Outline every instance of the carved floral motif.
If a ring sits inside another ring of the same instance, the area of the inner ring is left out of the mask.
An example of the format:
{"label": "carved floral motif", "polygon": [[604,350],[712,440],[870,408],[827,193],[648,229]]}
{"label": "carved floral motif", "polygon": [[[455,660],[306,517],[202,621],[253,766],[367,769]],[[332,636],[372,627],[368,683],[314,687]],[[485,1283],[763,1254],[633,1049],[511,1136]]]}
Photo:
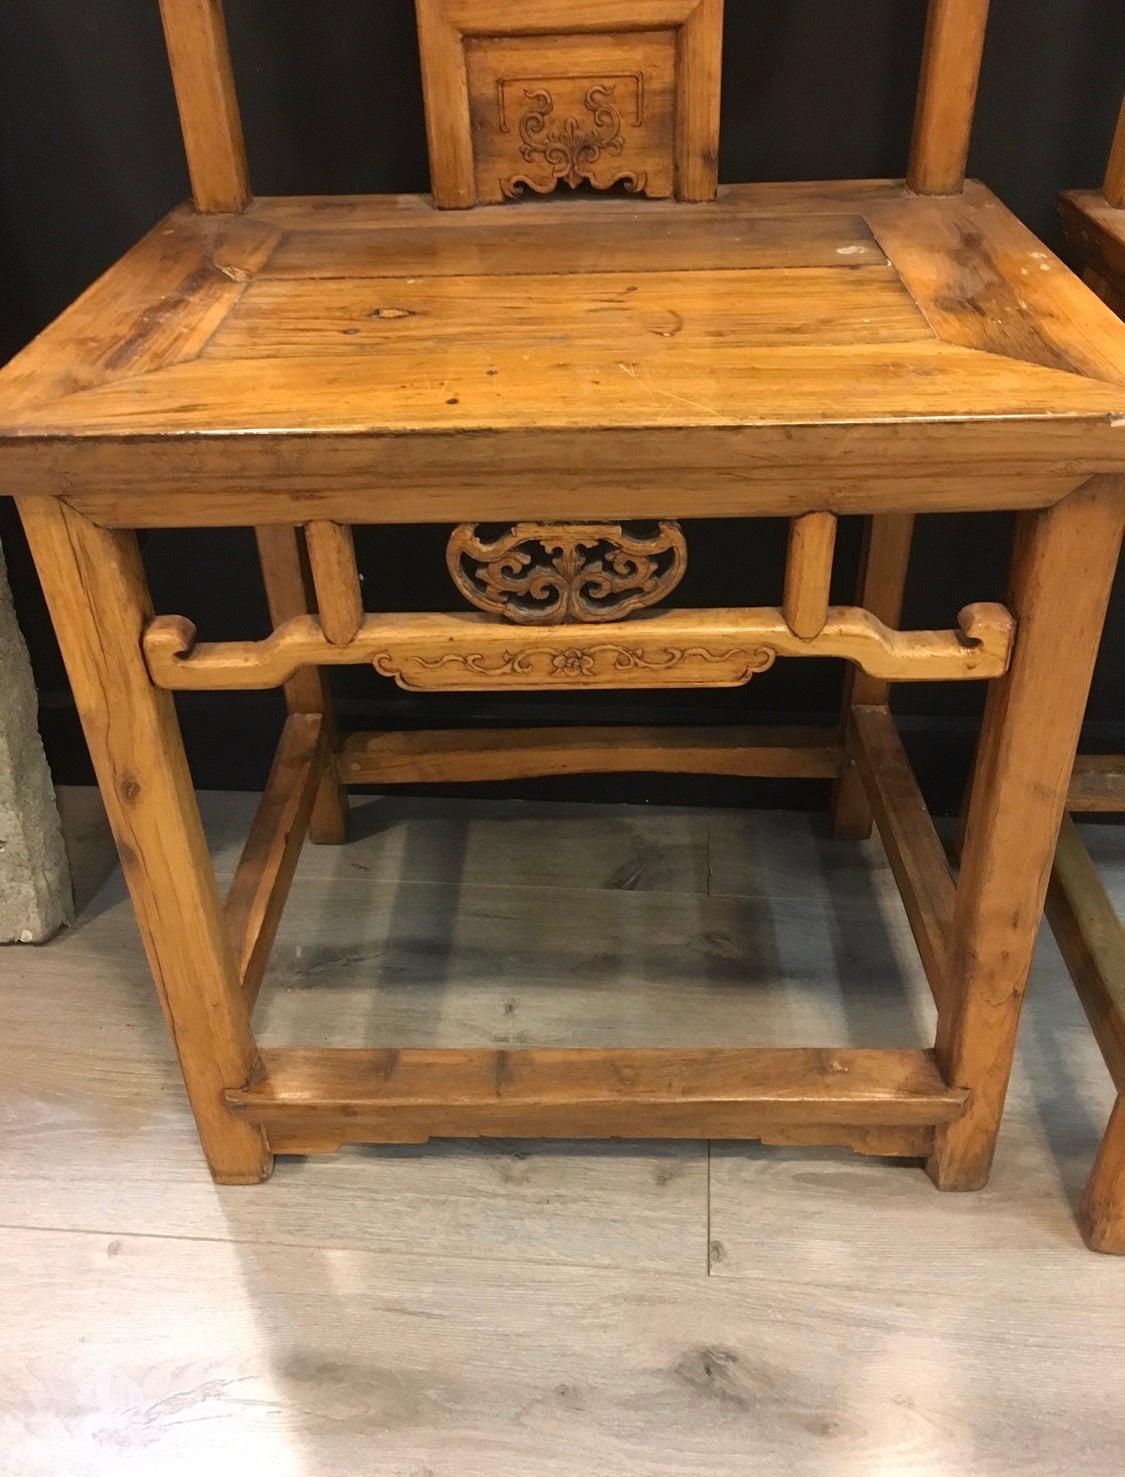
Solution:
{"label": "carved floral motif", "polygon": [[[608,176],[597,168],[603,157],[619,158],[625,149],[620,112],[615,104],[615,85],[598,82],[587,89],[582,99],[587,116],[556,116],[554,94],[545,87],[524,90],[527,107],[519,120],[520,156],[527,164],[543,166],[543,174],[519,173],[501,182],[505,195],[517,197],[526,185],[539,193],[550,193],[561,179],[574,189],[585,180],[601,190],[622,182],[631,193],[645,190],[646,174],[630,170],[610,171]],[[643,117],[641,101],[641,78],[636,79],[639,123]]]}
{"label": "carved floral motif", "polygon": [[521,624],[595,623],[613,621],[663,600],[679,584],[687,565],[686,541],[678,523],[666,520],[653,526],[653,531],[617,524],[518,524],[493,539],[482,538],[478,525],[462,524],[453,531],[447,549],[447,565],[457,589],[477,608]]}
{"label": "carved floral motif", "polygon": [[541,645],[491,654],[457,651],[436,655],[379,653],[372,659],[375,669],[408,690],[466,690],[472,688],[502,687],[541,690],[552,687],[689,686],[739,686],[773,665],[777,652],[766,645],[754,648],[680,647],[663,644],[624,645],[601,639],[580,646]]}

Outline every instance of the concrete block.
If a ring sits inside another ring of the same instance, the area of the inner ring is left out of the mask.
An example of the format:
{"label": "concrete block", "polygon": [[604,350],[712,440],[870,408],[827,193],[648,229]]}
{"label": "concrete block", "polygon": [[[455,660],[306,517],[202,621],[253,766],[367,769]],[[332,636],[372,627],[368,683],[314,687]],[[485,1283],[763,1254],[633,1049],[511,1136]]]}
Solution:
{"label": "concrete block", "polygon": [[53,787],[38,730],[38,704],[25,644],[15,621],[3,552],[0,548],[0,943],[40,942],[52,936],[72,915],[71,883]]}

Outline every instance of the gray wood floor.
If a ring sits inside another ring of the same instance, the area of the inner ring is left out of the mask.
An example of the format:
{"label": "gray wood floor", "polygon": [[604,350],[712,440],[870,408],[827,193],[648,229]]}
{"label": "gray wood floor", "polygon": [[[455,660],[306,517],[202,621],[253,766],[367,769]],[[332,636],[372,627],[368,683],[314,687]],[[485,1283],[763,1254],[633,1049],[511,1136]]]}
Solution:
{"label": "gray wood floor", "polygon": [[[439,1144],[280,1162],[272,1182],[256,1189],[216,1189],[204,1171],[126,900],[92,795],[63,795],[82,894],[77,926],[48,947],[0,952],[0,1472],[5,1477],[500,1477],[742,1477],[746,1474],[1120,1474],[1125,1450],[1125,1263],[1085,1252],[1071,1216],[1111,1105],[1111,1088],[1049,935],[1041,941],[996,1172],[980,1195],[938,1195],[918,1168],[834,1152],[689,1145]],[[337,1043],[923,1043],[932,1036],[933,1010],[881,849],[828,842],[805,815],[394,800],[357,800],[354,839],[345,849],[306,849],[256,1021],[262,1040]],[[220,876],[229,877],[253,804],[247,796],[206,795],[203,803]],[[1119,898],[1125,893],[1125,831],[1088,828]]]}

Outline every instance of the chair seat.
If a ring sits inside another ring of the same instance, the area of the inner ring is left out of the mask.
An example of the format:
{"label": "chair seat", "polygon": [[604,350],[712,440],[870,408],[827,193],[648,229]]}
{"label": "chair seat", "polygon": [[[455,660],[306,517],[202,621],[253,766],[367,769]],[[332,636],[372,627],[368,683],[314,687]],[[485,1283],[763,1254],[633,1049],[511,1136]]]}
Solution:
{"label": "chair seat", "polygon": [[[972,457],[993,446],[1081,472],[1125,467],[1125,327],[981,185],[949,198],[912,196],[899,181],[728,187],[714,204],[691,205],[584,196],[466,212],[439,212],[422,196],[260,199],[241,216],[199,216],[186,206],[173,212],[0,375],[0,435],[16,492],[36,488],[36,478],[80,473],[83,446],[142,437],[163,471],[192,471],[199,440],[253,432],[256,446],[300,434],[330,449],[367,437],[456,436],[462,471],[486,473],[505,435],[559,430],[595,438],[635,431],[690,461],[685,433],[726,440],[742,459],[755,454],[754,432],[796,445],[823,427],[864,428],[864,455],[876,463],[911,455],[904,427],[976,428]],[[829,466],[842,442],[820,440]]]}

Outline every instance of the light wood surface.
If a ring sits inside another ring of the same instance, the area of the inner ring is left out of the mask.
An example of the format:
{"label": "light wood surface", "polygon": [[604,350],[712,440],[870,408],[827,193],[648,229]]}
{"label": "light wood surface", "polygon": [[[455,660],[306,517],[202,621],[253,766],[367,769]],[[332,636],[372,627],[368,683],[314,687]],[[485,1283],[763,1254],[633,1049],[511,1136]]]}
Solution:
{"label": "light wood surface", "polygon": [[248,1018],[208,856],[183,745],[171,700],[148,681],[138,639],[152,611],[135,536],[99,529],[54,500],[27,499],[19,508],[59,639],[78,710],[125,868],[154,980],[179,1056],[201,1140],[215,1175],[229,1183],[252,1183],[268,1175],[271,1159],[262,1132],[229,1116],[221,1097],[222,1089],[245,1082],[255,1057]]}
{"label": "light wood surface", "polygon": [[962,189],[965,178],[990,0],[930,0],[908,177],[911,188],[923,195],[953,195]]}
{"label": "light wood surface", "polygon": [[1125,502],[1123,481],[1095,479],[1088,487],[1048,512],[1022,515],[1017,527],[1009,599],[1021,631],[1008,672],[989,689],[970,798],[949,953],[948,1008],[940,1009],[936,1051],[948,1081],[972,1089],[970,1108],[958,1123],[938,1130],[930,1171],[940,1186],[965,1189],[979,1186],[987,1175],[1004,1100],[1022,1001],[1096,655],[1121,543]]}
{"label": "light wood surface", "polygon": [[958,631],[894,632],[858,607],[832,607],[818,637],[807,640],[793,634],[780,608],[656,611],[620,625],[515,627],[482,614],[393,613],[366,616],[349,644],[332,644],[316,619],[296,617],[259,642],[196,643],[193,623],[181,616],[159,616],[147,626],[142,643],[152,680],[161,687],[178,690],[259,690],[282,685],[308,663],[368,664],[406,690],[479,690],[623,687],[727,687],[741,685],[772,666],[777,656],[834,657],[857,663],[878,677],[924,681],[979,680],[997,677],[1007,669],[1015,624],[1005,607],[985,601],[960,611]]}
{"label": "light wood surface", "polygon": [[850,748],[898,885],[934,998],[940,1008],[948,1001],[947,961],[954,916],[954,883],[944,851],[892,718],[886,708],[856,707],[851,713],[852,734]]}
{"label": "light wood surface", "polygon": [[1121,1108],[1125,1086],[1125,936],[1120,917],[1070,816],[1063,819],[1047,896],[1047,916],[1057,943],[1080,998],[1118,1097],[1088,1182],[1082,1217],[1083,1231],[1092,1250],[1125,1255],[1125,1116]]}
{"label": "light wood surface", "polygon": [[1054,935],[1075,984],[1108,1069],[1119,1093],[1125,1092],[1125,932],[1076,827],[1070,816],[1063,818],[1047,899],[1047,914]]}
{"label": "light wood surface", "polygon": [[791,521],[782,611],[791,630],[802,639],[810,640],[821,634],[828,617],[831,579],[836,533],[836,518],[830,513],[819,512]]}
{"label": "light wood surface", "polygon": [[[860,482],[872,512],[930,475],[948,486],[926,506],[979,506],[981,499],[1052,501],[1089,474],[1125,465],[1112,419],[1125,412],[1125,328],[980,185],[947,200],[861,184],[827,197],[823,187],[726,187],[715,206],[614,202],[593,216],[542,200],[507,211],[424,213],[393,198],[259,202],[238,218],[175,212],[0,375],[0,436],[11,490],[106,495],[132,504],[128,517],[269,522],[268,507],[304,522],[285,499],[305,486],[316,498],[303,512],[338,522],[526,518],[528,478],[542,471],[536,516],[589,517],[589,490],[623,482],[613,508],[621,518],[682,515],[687,487],[698,517],[784,508],[753,493],[763,483],[836,511]],[[820,262],[806,290],[823,310],[809,314],[793,277],[811,255]],[[1011,482],[1019,476],[1069,478],[1055,490]],[[207,498],[237,492],[248,501],[218,510]],[[511,230],[528,243],[515,270]]]}
{"label": "light wood surface", "polygon": [[222,0],[159,0],[196,208],[205,213],[239,212],[249,204],[251,196],[241,120],[235,91]]}
{"label": "light wood surface", "polygon": [[928,1127],[957,1118],[964,1109],[967,1094],[945,1085],[929,1052],[828,1049],[652,1050],[311,1049],[290,1047],[266,1051],[247,1085],[226,1094],[233,1113],[267,1129],[277,1152],[333,1152],[346,1142],[423,1142],[433,1137],[710,1138],[770,1138],[774,1128],[815,1130],[838,1124],[846,1142],[853,1128]]}
{"label": "light wood surface", "polygon": [[[516,1463],[525,1477],[743,1477],[749,1466],[791,1477],[866,1477],[877,1469],[937,1477],[1025,1477],[1031,1467],[1116,1477],[1121,1442],[1123,1303],[1119,1265],[1085,1251],[1071,1217],[1114,1099],[1108,1077],[1048,932],[1039,948],[996,1171],[981,1197],[937,1196],[922,1174],[848,1152],[727,1145],[450,1143],[281,1162],[265,1194],[214,1186],[193,1151],[193,1133],[119,873],[55,944],[0,956],[1,1290],[4,1308],[0,1437],[11,1477],[146,1477],[150,1473],[286,1471],[328,1477],[374,1462],[390,1476],[492,1477]],[[337,952],[261,1002],[306,1041],[335,1028],[427,1018],[454,1034],[490,975],[534,1037],[547,1039],[541,1011],[572,1009],[570,1040],[589,1041],[582,1001],[524,984],[521,961],[470,921],[482,897],[508,896],[538,940],[553,940],[577,971],[643,937],[660,910],[676,914],[659,944],[682,1041],[734,992],[746,996],[744,1031],[763,1021],[774,1038],[875,1040],[888,1014],[901,1044],[922,1043],[932,1010],[917,961],[898,978],[876,961],[905,928],[878,844],[834,843],[809,815],[363,798],[348,847],[306,850],[281,940]],[[253,796],[204,794],[203,813],[229,876],[255,804]],[[558,884],[578,856],[591,857],[578,898],[602,903],[568,944],[557,927]],[[1114,897],[1124,901],[1121,844],[1110,826],[1082,827]],[[350,912],[370,919],[366,960],[341,960],[339,920]],[[623,1019],[646,1012],[641,973],[614,977]],[[758,973],[738,992],[722,966],[738,951]],[[632,869],[644,874],[637,891],[611,879]],[[740,911],[706,889],[744,892]],[[495,837],[509,837],[498,887]],[[433,985],[435,958],[449,961],[444,985]],[[347,967],[353,991],[325,987]]]}
{"label": "light wood surface", "polygon": [[285,726],[258,810],[224,904],[225,925],[248,1006],[252,1010],[264,974],[312,812],[328,746],[322,718],[312,715],[291,715]]}
{"label": "light wood surface", "polygon": [[717,179],[723,0],[611,0],[561,5],[549,0],[420,0],[417,10],[433,196],[438,206],[460,208],[585,184],[601,191],[618,183],[633,193],[698,201],[714,198]]}
{"label": "light wood surface", "polygon": [[1081,1222],[1088,1244],[1092,1250],[1118,1255],[1125,1254],[1125,1096],[1119,1094],[1097,1153],[1087,1186],[1081,1214]]}
{"label": "light wood surface", "polygon": [[[1098,1251],[1125,1255],[1125,1113],[1122,1094],[1125,1077],[1125,943],[1119,918],[1069,815],[1064,817],[1046,901],[1051,925],[1119,1094],[1088,1181],[1080,1220],[1089,1246]],[[1061,216],[1072,247],[1085,264],[1084,281],[1118,314],[1125,318],[1125,101],[1122,102],[1102,192],[1074,192],[1060,198]],[[1067,809],[1078,813],[1125,811],[1125,755],[1078,756],[1067,795]]]}
{"label": "light wood surface", "polygon": [[364,619],[363,600],[351,528],[326,520],[313,520],[306,527],[308,551],[317,599],[321,628],[332,645],[344,646],[353,641]]}
{"label": "light wood surface", "polygon": [[[876,515],[865,522],[857,603],[892,628],[899,627],[914,528],[913,513]],[[870,836],[874,816],[854,759],[850,755],[833,795],[831,811],[834,834],[856,840]],[[889,700],[889,683],[849,664],[844,674],[843,717],[846,732],[853,706],[886,706]]]}
{"label": "light wood surface", "polygon": [[[292,618],[305,615],[315,607],[315,594],[302,529],[286,525],[268,525],[256,528],[255,533],[270,619],[275,627]],[[336,747],[335,722],[326,672],[316,666],[299,669],[284,686],[287,708],[292,715],[318,715],[329,747]],[[309,823],[309,839],[315,844],[340,844],[347,836],[348,802],[331,766],[325,763]]]}

